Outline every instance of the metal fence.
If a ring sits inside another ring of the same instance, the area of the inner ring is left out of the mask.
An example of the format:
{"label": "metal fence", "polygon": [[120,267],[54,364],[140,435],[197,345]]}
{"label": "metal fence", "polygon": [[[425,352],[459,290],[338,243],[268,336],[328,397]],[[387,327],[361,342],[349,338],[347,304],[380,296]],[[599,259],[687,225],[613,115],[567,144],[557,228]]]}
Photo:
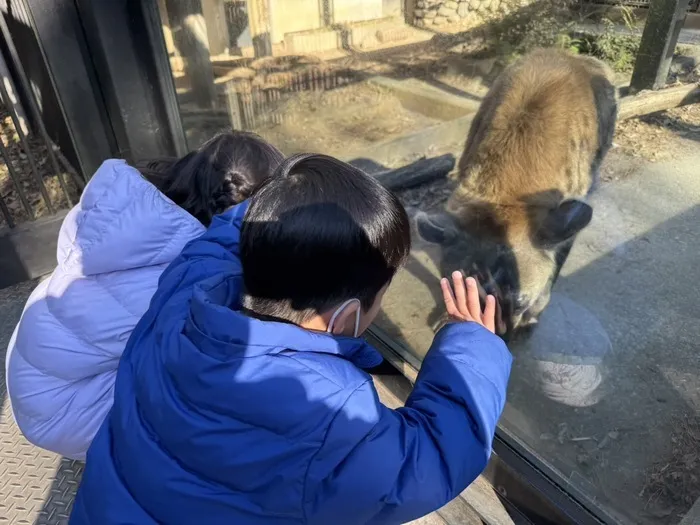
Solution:
{"label": "metal fence", "polygon": [[5,53],[0,53],[0,228],[15,229],[20,223],[33,221],[40,217],[56,215],[60,210],[71,207],[75,203],[84,184],[81,178],[62,155],[50,138],[42,121],[39,104],[23,68],[4,17],[0,15],[0,35]]}

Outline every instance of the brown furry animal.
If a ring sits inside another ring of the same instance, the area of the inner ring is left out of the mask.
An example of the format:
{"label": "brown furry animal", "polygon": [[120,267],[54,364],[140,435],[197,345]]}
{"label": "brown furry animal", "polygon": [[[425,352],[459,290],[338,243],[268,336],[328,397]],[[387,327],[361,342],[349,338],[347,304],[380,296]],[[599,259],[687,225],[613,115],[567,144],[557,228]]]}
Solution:
{"label": "brown furry animal", "polygon": [[416,218],[419,233],[425,240],[442,245],[442,271],[445,276],[456,269],[487,278],[487,291],[498,295],[504,314],[504,332],[509,334],[535,322],[549,301],[550,291],[578,233],[590,223],[593,209],[584,201],[596,184],[601,163],[612,143],[617,114],[617,95],[612,72],[605,64],[593,58],[573,55],[559,50],[545,49],[533,52],[504,70],[485,97],[473,121],[459,167],[459,184],[449,199],[444,212],[433,214],[419,213]]}

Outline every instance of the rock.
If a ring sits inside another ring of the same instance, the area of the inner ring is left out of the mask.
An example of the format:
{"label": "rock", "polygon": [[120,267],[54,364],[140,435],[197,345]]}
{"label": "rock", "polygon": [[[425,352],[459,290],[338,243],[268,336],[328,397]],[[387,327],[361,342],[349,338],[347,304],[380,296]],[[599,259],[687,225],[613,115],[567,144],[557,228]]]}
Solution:
{"label": "rock", "polygon": [[448,17],[448,21],[450,24],[454,24],[458,23],[462,21],[462,18],[458,15],[453,15],[455,16]]}
{"label": "rock", "polygon": [[597,404],[605,395],[604,380],[608,373],[605,359],[612,350],[612,344],[606,331],[596,316],[581,305],[562,295],[554,292],[549,305],[540,318],[539,323],[528,338],[511,346],[511,351],[518,355],[528,372],[527,383],[537,388],[549,399],[571,407],[585,407]]}
{"label": "rock", "polygon": [[443,16],[436,16],[433,20],[433,24],[436,25],[443,25],[447,23],[447,18]]}
{"label": "rock", "polygon": [[416,8],[422,9],[426,7],[426,2],[423,0],[418,0],[416,3]]}
{"label": "rock", "polygon": [[459,6],[457,11],[458,15],[462,18],[466,18],[469,14],[470,13],[470,9],[469,4],[465,1],[466,2],[461,2]]}
{"label": "rock", "polygon": [[423,18],[428,19],[432,19],[436,18],[438,13],[437,12],[436,10],[426,10],[424,13],[424,14]]}
{"label": "rock", "polygon": [[501,2],[500,0],[491,0],[491,4],[490,4],[489,8],[492,12],[496,12],[499,9]]}
{"label": "rock", "polygon": [[687,74],[691,72],[696,68],[697,64],[697,59],[692,56],[677,55],[672,58],[672,62],[670,68],[670,73],[676,75],[683,74]]}
{"label": "rock", "polygon": [[456,9],[450,8],[445,5],[444,5],[438,9],[437,14],[439,16],[441,16],[447,18],[447,17],[456,16],[457,13]]}
{"label": "rock", "polygon": [[416,9],[414,12],[414,16],[417,18],[424,18],[426,11],[423,9]]}
{"label": "rock", "polygon": [[[448,53],[460,55],[467,52],[467,51],[470,47],[470,43],[461,43],[448,49]],[[452,60],[449,56],[448,58],[448,63]]]}
{"label": "rock", "polygon": [[477,11],[480,9],[481,5],[481,0],[470,0],[469,3],[469,9],[472,11]]}
{"label": "rock", "polygon": [[451,0],[447,0],[449,1],[444,2],[443,6],[448,9],[457,10],[459,3],[458,1]]}
{"label": "rock", "polygon": [[417,19],[416,21],[415,19],[414,25],[421,28],[426,27],[426,21],[423,19]]}

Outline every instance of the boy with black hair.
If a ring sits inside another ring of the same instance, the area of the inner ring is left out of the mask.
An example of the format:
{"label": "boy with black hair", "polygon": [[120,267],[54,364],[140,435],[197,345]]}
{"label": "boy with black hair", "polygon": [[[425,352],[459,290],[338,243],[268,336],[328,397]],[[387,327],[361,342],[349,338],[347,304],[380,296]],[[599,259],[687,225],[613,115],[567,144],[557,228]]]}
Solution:
{"label": "boy with black hair", "polygon": [[381,356],[359,337],[378,313],[383,293],[410,251],[410,223],[398,199],[362,171],[323,155],[298,155],[285,161],[275,175],[248,201],[215,218],[206,235],[189,244],[163,275],[151,306],[129,340],[117,375],[114,406],[88,452],[86,470],[71,519],[72,524],[315,524],[322,525],[399,524],[427,514],[454,498],[485,468],[495,428],[503,407],[511,357],[502,341],[493,334],[495,300],[490,296],[482,313],[475,280],[454,275],[454,292],[445,279],[441,282],[447,308],[455,322],[438,333],[404,409],[392,410],[380,404],[370,376],[362,370],[379,364]]}

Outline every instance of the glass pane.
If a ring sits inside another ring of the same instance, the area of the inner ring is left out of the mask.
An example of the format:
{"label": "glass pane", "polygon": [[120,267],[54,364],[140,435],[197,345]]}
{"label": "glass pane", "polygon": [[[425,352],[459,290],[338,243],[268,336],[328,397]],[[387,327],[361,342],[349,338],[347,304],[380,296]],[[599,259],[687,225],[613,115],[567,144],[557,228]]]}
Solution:
{"label": "glass pane", "polygon": [[[527,72],[502,85],[498,96],[484,98],[509,63],[536,47],[555,47],[604,59],[615,72],[608,80],[622,87],[629,83],[645,10],[593,8],[587,2],[546,0],[159,0],[164,33],[188,142],[193,149],[217,131],[230,126],[259,133],[287,153],[317,151],[352,160],[374,173],[428,159],[428,179],[415,186],[417,169],[403,175],[398,192],[412,215],[422,212],[410,262],[391,285],[379,324],[417,363],[426,352],[441,318],[438,277],[456,268],[492,279],[484,284],[499,294],[508,326],[514,329],[508,344],[516,358],[502,428],[530,451],[564,486],[581,495],[594,508],[628,524],[675,524],[692,517],[691,508],[700,497],[700,322],[697,296],[700,208],[700,107],[693,105],[617,122],[615,144],[605,158],[595,187],[587,198],[599,147],[610,142],[604,131],[614,127],[606,110],[605,73],[592,62],[529,59]],[[685,43],[677,47],[669,82],[693,81],[700,51]],[[451,159],[460,159],[471,124],[476,120],[485,127],[469,141],[476,148],[466,154],[462,169],[451,170]],[[475,116],[482,101],[493,110]],[[499,133],[486,154],[484,144]],[[586,199],[594,210],[588,222]],[[520,151],[512,144],[524,136]],[[555,280],[560,261],[566,262]]]}

